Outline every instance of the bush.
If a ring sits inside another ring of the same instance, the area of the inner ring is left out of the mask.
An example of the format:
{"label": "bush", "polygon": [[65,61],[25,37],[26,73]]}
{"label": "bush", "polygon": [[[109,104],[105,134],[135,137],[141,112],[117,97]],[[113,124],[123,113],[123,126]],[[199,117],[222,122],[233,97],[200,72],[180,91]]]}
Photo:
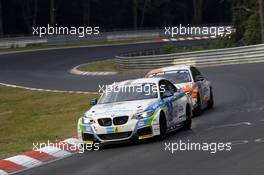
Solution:
{"label": "bush", "polygon": [[261,42],[261,38],[260,23],[259,15],[255,14],[252,14],[248,19],[246,23],[245,28],[244,38],[245,44],[249,45],[254,44],[259,44]]}

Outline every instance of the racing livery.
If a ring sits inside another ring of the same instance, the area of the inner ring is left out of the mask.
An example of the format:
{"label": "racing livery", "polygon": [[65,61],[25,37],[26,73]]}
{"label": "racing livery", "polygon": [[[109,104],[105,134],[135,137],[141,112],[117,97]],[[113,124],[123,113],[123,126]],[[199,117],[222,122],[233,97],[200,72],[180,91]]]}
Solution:
{"label": "racing livery", "polygon": [[208,109],[213,107],[214,103],[212,87],[210,82],[202,75],[198,69],[193,66],[187,65],[175,65],[177,66],[172,66],[156,69],[149,71],[146,75],[146,77],[162,77],[166,78],[172,82],[173,84],[183,92],[187,94],[191,99],[192,103],[193,114],[197,116],[201,114],[202,110],[208,108]]}
{"label": "racing livery", "polygon": [[91,102],[94,106],[84,113],[83,117],[79,118],[78,123],[78,137],[81,142],[85,144],[90,144],[96,142],[102,143],[118,141],[123,141],[133,139],[144,139],[156,136],[161,138],[165,138],[166,134],[171,131],[175,130],[179,128],[190,129],[191,127],[191,117],[192,113],[190,101],[186,94],[179,91],[177,89],[171,82],[163,78],[142,78],[140,79],[123,81],[109,86],[108,87],[101,96],[99,100],[93,99]]}

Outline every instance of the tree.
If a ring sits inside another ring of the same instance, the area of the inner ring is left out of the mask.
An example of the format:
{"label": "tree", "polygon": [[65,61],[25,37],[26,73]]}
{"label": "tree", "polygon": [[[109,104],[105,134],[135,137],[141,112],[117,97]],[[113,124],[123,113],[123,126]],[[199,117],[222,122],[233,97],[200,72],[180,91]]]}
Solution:
{"label": "tree", "polygon": [[27,30],[31,32],[32,30],[32,26],[36,26],[37,19],[38,7],[38,0],[23,0],[25,1],[21,1],[22,5],[22,15],[24,19],[27,29]]}
{"label": "tree", "polygon": [[0,0],[0,36],[3,36],[4,33],[3,28],[3,22],[2,9],[2,0]]}
{"label": "tree", "polygon": [[89,26],[90,24],[90,5],[91,1],[90,3],[91,0],[84,0],[82,1],[83,7],[83,25],[85,26]]}
{"label": "tree", "polygon": [[203,0],[193,0],[193,22],[196,24],[201,24],[202,20],[203,8]]}
{"label": "tree", "polygon": [[51,26],[55,26],[56,21],[55,20],[55,9],[56,11],[55,6],[55,0],[50,0],[50,24]]}
{"label": "tree", "polygon": [[137,21],[138,15],[137,10],[138,12],[138,1],[137,0],[133,0],[133,24],[134,30],[137,30],[138,22]]}
{"label": "tree", "polygon": [[261,32],[262,43],[264,43],[264,0],[258,0],[259,4],[259,10],[260,18]]}
{"label": "tree", "polygon": [[142,10],[141,20],[140,24],[140,28],[142,28],[144,24],[145,16],[146,8],[149,0],[144,0],[144,2]]}

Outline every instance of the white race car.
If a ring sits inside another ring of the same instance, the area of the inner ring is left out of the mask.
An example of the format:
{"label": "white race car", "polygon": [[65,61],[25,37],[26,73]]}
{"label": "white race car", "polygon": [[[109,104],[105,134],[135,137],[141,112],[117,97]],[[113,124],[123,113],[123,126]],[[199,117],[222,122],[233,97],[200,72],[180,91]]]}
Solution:
{"label": "white race car", "polygon": [[180,91],[185,93],[191,97],[193,111],[194,115],[200,115],[203,109],[208,108],[212,108],[214,104],[213,92],[211,83],[202,75],[198,69],[193,66],[187,65],[178,65],[174,66],[165,67],[157,69],[156,69],[149,71],[146,75],[146,77],[162,77],[166,78],[172,82]]}
{"label": "white race car", "polygon": [[163,139],[168,132],[181,128],[186,129],[190,129],[191,125],[192,111],[190,102],[185,93],[180,92],[171,82],[163,78],[142,78],[140,79],[123,81],[107,87],[98,102],[94,98],[91,102],[94,106],[84,114],[85,115],[78,120],[78,136],[81,143],[87,144],[91,144],[95,142],[103,143],[108,142],[123,141],[133,139],[143,139],[157,136]]}

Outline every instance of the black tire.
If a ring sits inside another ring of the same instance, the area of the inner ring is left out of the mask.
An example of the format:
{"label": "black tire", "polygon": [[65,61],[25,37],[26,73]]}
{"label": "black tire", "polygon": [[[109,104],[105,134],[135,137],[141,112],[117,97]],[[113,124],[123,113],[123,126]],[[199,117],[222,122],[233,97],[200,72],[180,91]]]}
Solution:
{"label": "black tire", "polygon": [[192,125],[192,119],[190,106],[188,105],[186,108],[186,119],[183,123],[183,130],[190,130]]}
{"label": "black tire", "polygon": [[214,106],[214,100],[212,88],[210,88],[210,100],[209,98],[207,109],[212,109]]}
{"label": "black tire", "polygon": [[201,105],[200,95],[198,92],[197,97],[197,106],[193,111],[194,116],[200,116],[202,112]]}
{"label": "black tire", "polygon": [[159,118],[160,122],[159,121],[160,132],[159,139],[162,140],[166,138],[167,132],[167,125],[166,118],[163,112],[162,114],[161,112],[160,116],[160,120]]}

